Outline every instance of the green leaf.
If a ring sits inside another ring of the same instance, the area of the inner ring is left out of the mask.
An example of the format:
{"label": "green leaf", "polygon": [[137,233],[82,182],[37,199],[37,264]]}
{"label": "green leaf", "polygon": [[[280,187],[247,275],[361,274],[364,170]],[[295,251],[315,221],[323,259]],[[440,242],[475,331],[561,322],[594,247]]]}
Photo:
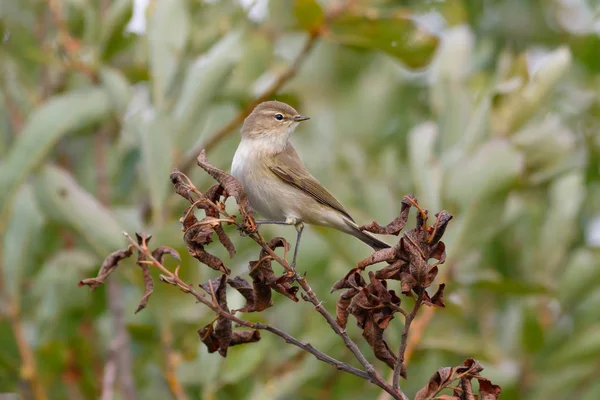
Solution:
{"label": "green leaf", "polygon": [[571,130],[563,123],[558,115],[548,115],[541,123],[529,125],[512,136],[512,141],[517,149],[522,151],[525,157],[526,166],[528,170],[536,170],[559,164],[563,159],[571,154],[576,144],[575,136]]}
{"label": "green leaf", "polygon": [[533,354],[540,350],[544,344],[544,340],[545,334],[544,329],[539,319],[538,312],[534,309],[527,309],[524,314],[521,329],[521,339],[523,347],[526,352]]}
{"label": "green leaf", "polygon": [[173,149],[173,131],[176,131],[175,124],[170,116],[164,113],[159,113],[150,120],[143,123],[138,126],[141,139],[143,171],[143,180],[149,191],[152,207],[156,217],[160,216],[162,208],[170,191],[171,185],[169,177],[174,164]]}
{"label": "green leaf", "polygon": [[33,190],[30,185],[23,185],[16,195],[8,220],[6,230],[3,235],[3,250],[2,259],[6,289],[13,299],[18,299],[20,292],[21,278],[28,270],[27,266],[33,262],[30,252],[30,245],[33,241],[38,239],[39,233],[44,221],[44,217],[41,212],[35,198]]}
{"label": "green leaf", "polygon": [[561,80],[568,71],[571,65],[572,61],[570,50],[566,47],[562,47],[545,56],[538,69],[532,75],[526,85],[524,85],[518,90],[507,95],[497,102],[500,103],[494,108],[491,119],[491,125],[495,133],[502,135],[509,135],[513,133],[532,117],[539,109],[542,104],[547,101],[548,95]]}
{"label": "green leaf", "polygon": [[133,40],[133,35],[126,33],[126,28],[133,15],[133,0],[114,0],[111,4],[103,18],[103,23],[101,27],[100,40],[100,52],[102,60],[109,60],[117,53],[126,47]]}
{"label": "green leaf", "polygon": [[559,367],[564,368],[570,366],[578,365],[591,360],[597,360],[600,356],[600,336],[598,333],[600,325],[596,324],[589,327],[583,331],[576,332],[566,341],[564,341],[562,345],[555,349],[546,367],[553,368]]}
{"label": "green leaf", "polygon": [[81,90],[74,90],[52,98],[42,105],[31,114],[11,149],[0,173],[0,209],[2,209],[5,203],[14,191],[30,172],[40,164],[60,138],[71,132],[101,121],[109,115],[110,109],[110,101],[106,91],[98,88],[90,88]]}
{"label": "green leaf", "polygon": [[39,203],[46,214],[52,219],[73,229],[90,245],[99,256],[103,257],[123,246],[122,230],[112,213],[108,210],[89,193],[78,184],[69,173],[62,169],[54,166],[46,166],[39,175],[35,186]]}
{"label": "green leaf", "polygon": [[224,83],[234,66],[241,56],[241,32],[231,32],[211,48],[209,52],[201,57],[189,66],[184,80],[182,92],[178,98],[174,108],[174,115],[180,120],[180,131],[183,135],[192,129],[200,114],[205,113],[207,108]]}
{"label": "green leaf", "polygon": [[507,188],[511,184],[515,183],[524,166],[522,155],[517,151],[505,140],[493,140],[481,146],[471,157],[463,157],[453,166],[446,171],[447,177],[444,182],[445,195],[450,200],[466,209],[473,202]]}
{"label": "green leaf", "polygon": [[98,267],[101,259],[93,253],[80,249],[62,250],[52,256],[46,261],[39,274],[35,277],[31,291],[38,301],[38,305],[35,309],[37,322],[49,322],[59,314],[63,314],[70,309],[77,308],[83,308],[90,299],[88,291],[81,290],[75,283],[88,274],[92,275]]}
{"label": "green leaf", "polygon": [[300,26],[305,30],[310,32],[318,29],[323,24],[325,16],[321,7],[316,0],[295,0],[294,5],[294,14]]}
{"label": "green leaf", "polygon": [[440,209],[440,196],[442,181],[442,172],[439,162],[435,159],[434,150],[438,134],[438,128],[436,124],[432,122],[428,122],[417,126],[410,131],[408,138],[408,154],[410,169],[418,198],[431,209],[436,210]]}
{"label": "green leaf", "polygon": [[570,261],[567,265],[560,281],[560,286],[558,292],[564,305],[568,307],[584,299],[590,291],[596,288],[600,285],[600,259],[592,250],[586,249],[579,249],[572,254]]}
{"label": "green leaf", "polygon": [[579,211],[585,199],[586,186],[581,172],[575,171],[564,175],[554,180],[549,189],[549,206],[546,212],[547,216],[540,228],[540,239],[534,251],[537,256],[537,260],[546,272],[554,272],[560,269],[565,256],[569,250],[576,233],[577,226],[575,222],[579,217]]}
{"label": "green leaf", "polygon": [[175,77],[184,53],[190,32],[190,19],[186,0],[173,0],[169,1],[160,1],[153,4],[154,9],[149,19],[148,32],[148,46],[152,85],[153,99],[155,104],[159,107],[166,105],[166,97]]}
{"label": "green leaf", "polygon": [[497,293],[505,296],[509,295],[522,296],[550,294],[551,290],[547,287],[537,282],[530,282],[521,280],[501,279],[480,279],[468,285],[473,288],[481,289]]}
{"label": "green leaf", "polygon": [[328,27],[327,37],[335,41],[345,45],[369,49],[376,49],[384,52],[402,61],[408,68],[422,68],[428,65],[431,61],[438,44],[439,38],[426,30],[411,19],[410,13],[399,13],[389,16],[383,16],[374,10],[361,14],[355,13],[346,13],[335,18]]}
{"label": "green leaf", "polygon": [[126,110],[132,95],[130,88],[130,85],[126,77],[122,74],[120,70],[106,66],[100,68],[100,78],[102,84],[106,89],[110,98],[110,102],[114,113],[122,117]]}

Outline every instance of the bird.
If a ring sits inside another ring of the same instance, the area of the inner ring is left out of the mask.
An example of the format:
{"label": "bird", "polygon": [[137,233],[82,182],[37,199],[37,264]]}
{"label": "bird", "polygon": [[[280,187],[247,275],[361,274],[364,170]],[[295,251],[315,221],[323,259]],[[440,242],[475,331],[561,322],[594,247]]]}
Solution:
{"label": "bird", "polygon": [[352,235],[376,250],[391,247],[368,232],[361,231],[355,221],[342,205],[308,170],[290,141],[291,136],[300,122],[311,119],[299,114],[292,106],[278,101],[266,101],[257,105],[245,119],[241,131],[241,139],[232,160],[231,173],[242,185],[253,210],[268,219],[256,221],[257,225],[269,224],[292,225],[297,229],[297,237],[291,266],[295,267],[296,259],[304,224],[328,227]]}

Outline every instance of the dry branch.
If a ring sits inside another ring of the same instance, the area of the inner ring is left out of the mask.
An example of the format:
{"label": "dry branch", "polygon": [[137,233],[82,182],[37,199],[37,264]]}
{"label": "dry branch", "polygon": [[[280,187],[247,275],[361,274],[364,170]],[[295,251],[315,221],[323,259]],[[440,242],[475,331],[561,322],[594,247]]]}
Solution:
{"label": "dry branch", "polygon": [[[241,184],[232,176],[209,164],[203,151],[198,158],[198,164],[219,183],[202,193],[186,175],[176,169],[170,176],[176,193],[190,202],[181,219],[184,242],[190,254],[204,264],[222,273],[219,277],[199,285],[206,294],[202,294],[179,278],[179,264],[173,272],[164,266],[161,259],[167,254],[180,261],[180,255],[173,249],[163,246],[151,251],[148,246],[148,236],[139,233],[137,242],[126,234],[131,246],[137,250],[139,265],[153,266],[161,271],[160,279],[193,296],[196,300],[216,313],[215,319],[197,332],[210,353],[217,352],[225,358],[230,347],[260,341],[260,330],[268,331],[338,369],[362,378],[376,385],[395,399],[409,400],[399,385],[400,377],[406,378],[406,351],[412,323],[423,306],[444,307],[443,296],[445,285],[441,284],[432,296],[428,291],[446,258],[445,246],[441,239],[452,216],[444,211],[435,214],[435,221],[428,226],[428,211],[420,207],[414,196],[404,196],[400,215],[384,227],[374,222],[362,229],[398,236],[407,225],[410,208],[418,209],[415,227],[404,232],[393,247],[376,252],[353,268],[333,286],[333,290],[343,290],[338,298],[335,317],[325,308],[305,277],[297,274],[287,261],[288,243],[282,238],[276,237],[267,242],[259,233]],[[261,312],[273,305],[272,290],[298,302],[297,291],[323,317],[335,334],[339,336],[363,369],[359,369],[329,356],[272,325],[248,321],[236,316],[241,312]],[[231,257],[236,252],[222,224],[234,225],[240,232],[260,245],[261,249],[257,260],[248,262],[248,273],[252,283],[240,276],[229,278],[230,272],[221,259],[207,252],[204,247],[211,243],[214,232]],[[476,361],[471,360],[464,366],[448,369],[441,369],[417,395],[417,399],[432,399],[457,379],[465,393],[470,389],[470,378],[485,379],[477,375],[482,369]],[[346,329],[350,314],[354,317],[363,337],[371,347],[375,356],[393,369],[393,384],[388,383],[349,336]],[[396,354],[387,344],[384,337],[396,312],[404,318],[404,327],[401,336],[401,344]],[[240,310],[230,310],[227,303],[227,285],[239,292],[247,301]],[[225,200],[230,196],[236,200],[242,221],[225,212]],[[500,388],[484,381],[482,392],[491,399],[496,398]],[[401,294],[416,299],[410,311],[402,308]],[[381,262],[388,262],[386,266],[368,272],[365,280],[365,269]],[[277,275],[272,266],[273,260],[283,268],[283,275]],[[141,305],[146,305],[151,289],[148,284]],[[83,284],[98,285],[105,280],[83,280]],[[199,221],[193,210],[203,210],[206,216]],[[283,257],[275,253],[278,246],[284,249]]]}

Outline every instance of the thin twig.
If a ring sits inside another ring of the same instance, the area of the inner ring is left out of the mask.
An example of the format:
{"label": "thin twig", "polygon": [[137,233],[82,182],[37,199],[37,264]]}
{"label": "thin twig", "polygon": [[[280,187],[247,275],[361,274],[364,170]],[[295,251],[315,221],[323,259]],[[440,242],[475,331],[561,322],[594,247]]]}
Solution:
{"label": "thin twig", "polygon": [[205,141],[198,145],[188,153],[179,169],[185,174],[195,165],[197,156],[203,148],[208,152],[238,127],[258,104],[269,99],[283,87],[285,83],[295,76],[299,68],[314,46],[319,35],[317,31],[310,33],[302,48],[294,60],[277,78],[266,90],[243,108],[234,118],[218,131]]}
{"label": "thin twig", "polygon": [[8,91],[4,91],[4,103],[9,119],[10,125],[14,134],[17,135],[19,134],[24,124],[24,118],[19,108],[13,101]]}
{"label": "thin twig", "polygon": [[172,335],[170,321],[167,319],[161,331],[161,340],[163,349],[165,356],[165,378],[168,387],[174,399],[179,400],[187,400],[188,398],[177,376],[176,371],[177,358],[173,350],[172,345],[173,340]]}
{"label": "thin twig", "polygon": [[10,311],[9,320],[17,345],[21,360],[21,376],[28,384],[32,389],[35,400],[46,400],[46,395],[44,390],[38,373],[34,354],[25,336],[20,314],[19,307],[9,302],[8,306],[14,308]]}
{"label": "thin twig", "polygon": [[409,331],[412,323],[423,302],[424,297],[425,289],[423,289],[419,294],[411,311],[405,319],[404,327],[401,338],[401,343],[393,374],[393,387],[398,389],[400,375],[406,376],[405,354],[407,346],[408,336]]}
{"label": "thin twig", "polygon": [[364,366],[369,376],[370,381],[384,390],[388,393],[395,399],[409,400],[398,386],[392,388],[389,384],[377,371],[369,361],[367,360],[358,347],[349,337],[345,329],[341,328],[334,317],[324,308],[314,292],[308,284],[305,277],[296,276],[297,281],[307,295],[306,299],[314,305],[316,310],[325,318],[330,326],[343,340],[345,345],[353,354],[360,364]]}
{"label": "thin twig", "polygon": [[[20,373],[21,377],[26,383],[31,390],[35,400],[46,400],[47,398],[38,373],[34,353],[29,343],[26,338],[21,319],[19,300],[11,296],[6,287],[4,277],[4,273],[2,257],[0,257],[0,302],[5,304],[0,304],[0,311],[3,307],[7,312],[5,316],[11,327],[17,346],[21,362]],[[0,244],[0,254],[2,254],[2,246],[4,239],[7,213],[4,212],[0,214]]]}
{"label": "thin twig", "polygon": [[65,51],[68,59],[64,64],[67,68],[76,70],[88,76],[92,81],[96,81],[98,77],[94,68],[91,66],[79,60],[77,54],[82,45],[79,40],[70,34],[67,24],[63,15],[63,5],[62,0],[46,0],[53,22],[58,32],[58,39],[62,47]]}

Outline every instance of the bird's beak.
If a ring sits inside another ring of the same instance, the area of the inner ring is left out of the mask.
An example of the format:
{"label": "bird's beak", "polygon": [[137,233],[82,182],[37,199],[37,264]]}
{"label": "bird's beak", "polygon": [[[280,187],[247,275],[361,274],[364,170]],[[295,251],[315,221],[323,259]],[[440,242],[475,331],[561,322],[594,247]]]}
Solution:
{"label": "bird's beak", "polygon": [[297,115],[293,117],[294,121],[301,122],[299,121],[304,121],[310,119],[309,117],[300,115]]}

